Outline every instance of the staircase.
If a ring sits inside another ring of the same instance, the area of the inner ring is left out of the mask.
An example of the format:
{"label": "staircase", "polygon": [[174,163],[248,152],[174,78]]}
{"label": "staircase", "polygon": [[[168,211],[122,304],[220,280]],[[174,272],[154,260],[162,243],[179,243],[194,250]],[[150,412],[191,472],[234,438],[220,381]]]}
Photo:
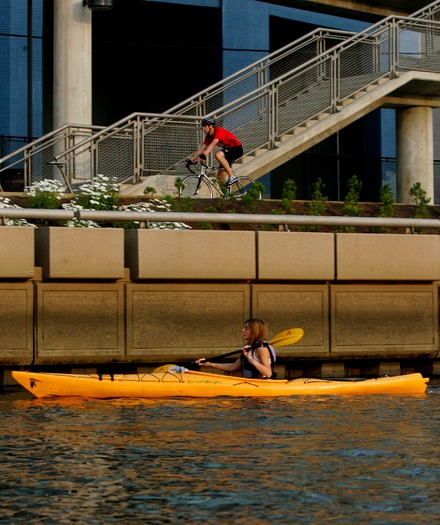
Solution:
{"label": "staircase", "polygon": [[213,115],[221,125],[233,131],[244,143],[245,156],[233,165],[235,173],[257,179],[351,123],[378,108],[420,104],[420,93],[424,104],[440,106],[440,0],[409,17],[389,17],[357,34],[318,29],[161,114],[133,114],[107,128],[65,127],[0,160],[1,171],[14,166],[24,166],[28,184],[37,180],[62,175],[68,189],[72,190],[79,184],[90,181],[101,173],[122,183],[122,193],[140,195],[147,186],[159,188],[159,193],[173,193],[175,177],[186,175],[183,162],[202,140],[200,121],[202,116]]}

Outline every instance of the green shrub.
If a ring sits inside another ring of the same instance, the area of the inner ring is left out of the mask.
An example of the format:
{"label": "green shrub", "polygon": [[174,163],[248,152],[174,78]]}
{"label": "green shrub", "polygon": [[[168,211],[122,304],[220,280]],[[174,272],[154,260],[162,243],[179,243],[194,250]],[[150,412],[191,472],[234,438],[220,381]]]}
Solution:
{"label": "green shrub", "polygon": [[[344,204],[341,211],[344,216],[355,217],[360,216],[362,209],[359,205],[360,191],[362,187],[362,183],[357,178],[354,174],[348,181],[348,191],[344,200]],[[354,227],[345,227],[342,231],[350,232],[354,232]]]}
{"label": "green shrub", "polygon": [[431,200],[431,199],[427,197],[426,191],[422,189],[420,182],[416,182],[410,189],[410,194],[416,206],[416,212],[415,214],[416,218],[425,218],[429,216],[429,212],[427,206]]}
{"label": "green shrub", "polygon": [[328,197],[321,192],[325,189],[325,184],[322,183],[322,179],[318,178],[312,185],[312,200],[310,204],[311,215],[320,216],[324,214],[326,206],[326,202],[328,201]]}
{"label": "green shrub", "polygon": [[157,192],[155,188],[149,186],[144,189],[143,194],[146,196],[154,196]]}
{"label": "green shrub", "polygon": [[36,182],[24,190],[28,195],[27,199],[29,208],[44,209],[57,209],[59,206],[59,202],[63,196],[64,190],[62,183],[56,180],[52,180],[44,179],[44,180]]}
{"label": "green shrub", "polygon": [[102,210],[116,210],[118,205],[118,197],[119,185],[116,180],[117,179],[107,177],[103,175],[98,175],[95,181],[81,185],[78,195],[74,197],[74,203],[85,209]]}
{"label": "green shrub", "polygon": [[294,180],[288,178],[285,182],[283,187],[282,194],[281,204],[285,214],[295,214],[295,207],[293,201],[295,201],[297,197],[297,186]]}
{"label": "green shrub", "polygon": [[249,213],[253,213],[256,211],[258,203],[261,199],[261,195],[264,193],[265,189],[264,185],[259,182],[255,182],[247,191],[247,193],[241,197],[242,206],[243,210]]}
{"label": "green shrub", "polygon": [[385,218],[394,216],[394,203],[395,201],[391,186],[388,182],[380,189],[380,197],[381,205],[379,213],[379,217]]}

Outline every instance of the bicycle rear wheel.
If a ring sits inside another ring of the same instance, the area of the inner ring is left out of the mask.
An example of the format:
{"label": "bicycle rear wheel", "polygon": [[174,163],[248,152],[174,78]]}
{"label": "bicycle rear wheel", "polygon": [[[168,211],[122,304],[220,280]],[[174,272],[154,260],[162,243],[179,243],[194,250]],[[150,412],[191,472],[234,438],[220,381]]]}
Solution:
{"label": "bicycle rear wheel", "polygon": [[[251,177],[241,176],[234,182],[230,188],[229,196],[237,198],[241,197],[247,193],[254,187],[255,182]],[[258,191],[258,198],[260,199],[262,198],[261,191]]]}
{"label": "bicycle rear wheel", "polygon": [[180,187],[179,188],[179,197],[204,198],[213,198],[212,189],[206,181],[199,177],[195,175],[189,175],[183,179]]}

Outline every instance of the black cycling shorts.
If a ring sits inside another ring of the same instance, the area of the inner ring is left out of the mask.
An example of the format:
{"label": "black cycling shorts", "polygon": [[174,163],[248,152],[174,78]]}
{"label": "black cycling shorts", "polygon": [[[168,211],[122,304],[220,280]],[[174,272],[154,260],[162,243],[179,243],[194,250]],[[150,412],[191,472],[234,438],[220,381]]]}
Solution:
{"label": "black cycling shorts", "polygon": [[243,156],[243,147],[241,146],[237,146],[235,147],[227,148],[223,148],[224,155],[230,166],[232,166],[233,162]]}

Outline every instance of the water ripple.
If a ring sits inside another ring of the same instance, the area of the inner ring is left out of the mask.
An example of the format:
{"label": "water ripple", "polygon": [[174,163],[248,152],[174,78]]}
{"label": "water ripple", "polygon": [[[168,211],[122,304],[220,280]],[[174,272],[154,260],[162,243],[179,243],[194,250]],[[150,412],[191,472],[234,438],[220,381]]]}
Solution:
{"label": "water ripple", "polygon": [[126,524],[212,524],[220,525],[349,524],[398,525],[431,524],[440,521],[440,461],[438,453],[438,437],[440,433],[440,391],[435,387],[425,396],[388,396],[321,398],[178,400],[126,400],[98,401],[73,399],[44,401],[32,399],[25,393],[8,393],[0,396],[1,425],[0,430],[1,475],[0,480],[0,520],[2,524]]}

